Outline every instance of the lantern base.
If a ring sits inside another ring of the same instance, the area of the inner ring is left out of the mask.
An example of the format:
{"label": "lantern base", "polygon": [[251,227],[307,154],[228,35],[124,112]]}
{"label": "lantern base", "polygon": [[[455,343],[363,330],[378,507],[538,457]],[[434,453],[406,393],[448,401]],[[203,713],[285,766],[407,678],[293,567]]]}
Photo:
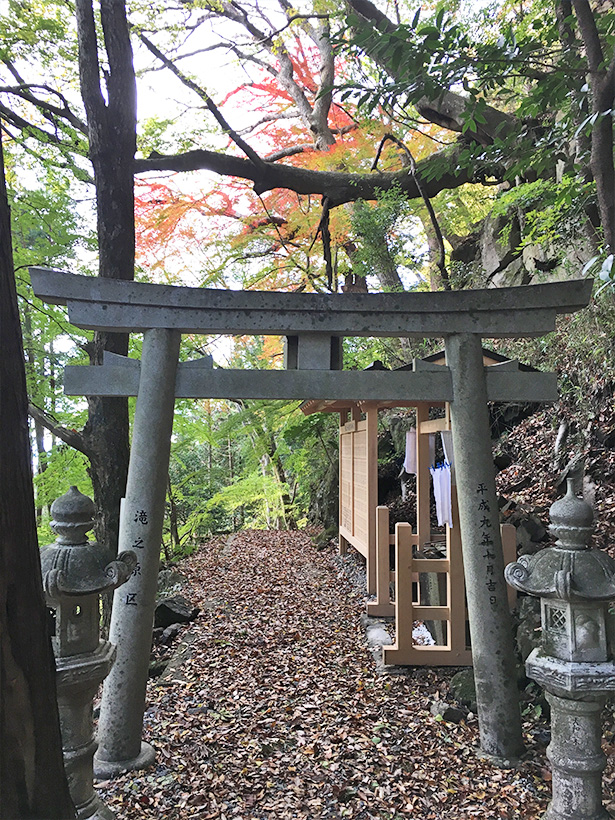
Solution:
{"label": "lantern base", "polygon": [[114,812],[99,799],[98,795],[94,795],[93,799],[89,801],[84,805],[76,807],[77,815],[77,820],[116,820],[116,816]]}
{"label": "lantern base", "polygon": [[96,756],[94,758],[94,778],[97,780],[105,780],[114,778],[129,771],[145,769],[152,765],[155,761],[156,753],[155,749],[148,743],[142,740],[140,753],[134,758],[126,760],[114,761],[102,760]]}

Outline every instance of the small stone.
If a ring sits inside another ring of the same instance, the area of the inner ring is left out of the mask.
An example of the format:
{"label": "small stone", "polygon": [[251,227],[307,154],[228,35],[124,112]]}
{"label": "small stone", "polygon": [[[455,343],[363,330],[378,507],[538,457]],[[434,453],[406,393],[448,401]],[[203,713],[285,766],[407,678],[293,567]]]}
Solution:
{"label": "small stone", "polygon": [[529,515],[520,520],[517,525],[517,545],[520,547],[526,547],[530,544],[542,541],[546,535],[546,529],[540,520],[535,516]]}
{"label": "small stone", "polygon": [[444,701],[437,700],[431,703],[430,712],[435,717],[439,717],[444,721],[457,724],[466,718],[467,713],[466,710],[454,706]]}
{"label": "small stone", "polygon": [[383,627],[381,623],[376,623],[374,624],[368,624],[366,630],[366,639],[369,647],[379,647],[385,645],[389,645],[391,642],[391,638],[387,630]]}
{"label": "small stone", "polygon": [[179,624],[173,624],[164,629],[160,637],[159,642],[161,645],[168,646],[176,638],[179,633],[181,628]]}
{"label": "small stone", "polygon": [[193,607],[187,599],[182,596],[178,595],[161,600],[155,608],[154,626],[165,628],[173,624],[186,623],[196,618],[200,611],[198,607]]}
{"label": "small stone", "polygon": [[186,576],[174,569],[170,568],[164,568],[159,571],[157,587],[158,587],[158,594],[161,598],[168,597],[179,592],[187,581]]}

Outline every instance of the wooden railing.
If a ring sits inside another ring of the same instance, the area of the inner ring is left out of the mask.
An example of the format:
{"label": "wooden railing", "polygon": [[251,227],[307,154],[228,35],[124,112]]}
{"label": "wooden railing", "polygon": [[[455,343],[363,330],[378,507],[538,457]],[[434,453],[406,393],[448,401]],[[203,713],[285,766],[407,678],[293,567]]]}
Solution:
{"label": "wooden railing", "polygon": [[[419,546],[418,537],[409,523],[397,523],[394,536],[389,534],[389,512],[387,507],[377,507],[376,515],[376,600],[368,603],[367,610],[370,616],[395,616],[395,644],[383,647],[384,664],[413,665],[471,665],[471,651],[468,645],[464,577],[456,502],[453,506],[453,528],[447,528],[446,540],[441,542],[446,554],[444,558],[425,558],[416,555]],[[502,525],[501,529],[505,564],[516,560],[516,531],[512,525]],[[414,644],[413,629],[415,621],[427,622],[433,635],[440,642],[430,646]],[[422,575],[436,572],[440,583],[431,586],[432,594],[435,589],[438,602],[421,600]],[[395,572],[390,572],[389,557],[391,544],[395,544]],[[509,602],[512,608],[517,598],[513,589],[509,589]],[[394,601],[389,592],[394,584]]]}

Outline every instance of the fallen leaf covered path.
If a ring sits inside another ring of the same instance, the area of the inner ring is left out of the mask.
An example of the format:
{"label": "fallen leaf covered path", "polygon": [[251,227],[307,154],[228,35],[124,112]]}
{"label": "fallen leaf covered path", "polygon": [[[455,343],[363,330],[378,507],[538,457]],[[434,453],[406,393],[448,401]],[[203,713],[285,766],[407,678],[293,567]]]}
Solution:
{"label": "fallen leaf covered path", "polygon": [[536,755],[514,770],[500,770],[475,756],[478,736],[476,719],[457,725],[439,721],[429,713],[430,700],[445,690],[451,671],[413,668],[407,676],[381,676],[365,644],[359,616],[364,608],[364,596],[349,579],[332,551],[316,551],[307,533],[250,531],[208,542],[178,568],[190,579],[189,594],[202,611],[198,619],[186,627],[182,640],[190,642],[190,657],[163,680],[150,680],[144,738],[157,748],[157,764],[148,771],[129,774],[98,786],[99,793],[120,820],[147,818],[211,820],[284,820],[288,818],[345,818],[392,820],[396,818],[536,818],[544,811],[549,796]]}

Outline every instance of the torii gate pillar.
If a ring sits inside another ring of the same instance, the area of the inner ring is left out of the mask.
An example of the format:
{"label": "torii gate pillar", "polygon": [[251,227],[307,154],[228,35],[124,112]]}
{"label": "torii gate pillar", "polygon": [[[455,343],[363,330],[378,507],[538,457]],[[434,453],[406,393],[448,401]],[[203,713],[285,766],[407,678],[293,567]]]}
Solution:
{"label": "torii gate pillar", "polygon": [[117,647],[116,661],[104,685],[98,732],[99,746],[93,763],[96,778],[107,779],[128,770],[144,768],[154,762],[155,749],[141,739],[162,534],[175,398],[175,384],[181,335],[178,331],[156,328],[145,331],[126,492],[120,515],[119,551],[131,549],[138,555],[138,562],[132,576],[114,595],[110,639]]}
{"label": "torii gate pillar", "polygon": [[[501,541],[499,511],[495,490],[493,456],[489,445],[490,433],[486,381],[481,338],[474,334],[455,334],[445,338],[446,361],[451,373],[453,385],[453,399],[450,406],[463,559],[476,691],[481,693],[477,699],[481,748],[484,753],[499,760],[519,755],[523,751],[518,702],[511,700],[507,693],[510,682],[515,680],[515,656]],[[483,647],[492,647],[492,654],[481,651]]]}

